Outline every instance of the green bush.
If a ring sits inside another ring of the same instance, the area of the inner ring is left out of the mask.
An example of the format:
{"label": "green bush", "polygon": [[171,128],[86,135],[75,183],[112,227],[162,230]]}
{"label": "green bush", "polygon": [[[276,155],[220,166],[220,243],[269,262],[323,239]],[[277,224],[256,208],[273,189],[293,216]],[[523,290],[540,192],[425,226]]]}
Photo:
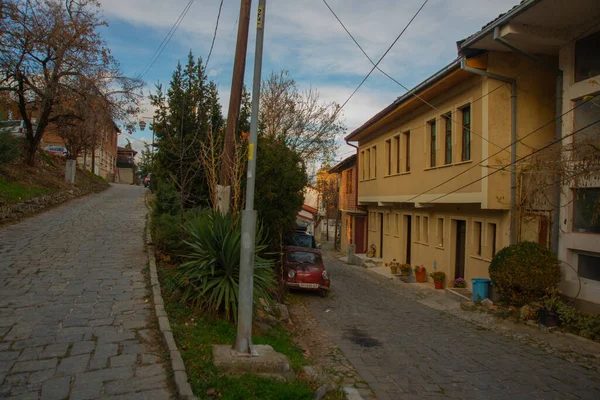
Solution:
{"label": "green bush", "polygon": [[556,311],[559,315],[562,324],[561,328],[570,332],[596,341],[600,341],[600,315],[588,315],[578,312],[573,306],[561,301],[558,302]]}
{"label": "green bush", "polygon": [[[175,280],[182,293],[181,300],[191,304],[209,313],[224,313],[227,319],[236,319],[237,313],[241,236],[241,222],[239,216],[226,215],[210,210],[206,210],[186,223],[185,230],[187,236],[186,245],[183,251],[183,257],[188,260],[180,265],[175,272]],[[270,301],[272,292],[276,286],[272,261],[260,257],[266,247],[262,229],[258,229],[256,237],[256,244],[254,264],[254,299],[256,303],[261,298]]]}
{"label": "green bush", "polygon": [[499,291],[501,297],[513,305],[520,306],[539,300],[548,295],[555,292],[561,279],[561,270],[559,261],[550,250],[539,244],[532,242],[525,241],[504,248],[495,255],[489,267],[489,274],[495,289]]}
{"label": "green bush", "polygon": [[156,188],[155,213],[155,215],[167,214],[172,215],[178,215],[180,212],[180,206],[179,195],[173,187],[162,181],[158,181],[160,182],[153,183],[153,187]]}
{"label": "green bush", "polygon": [[162,214],[154,215],[151,221],[151,230],[154,244],[156,248],[169,255],[173,255],[180,251],[183,245],[183,241],[182,232],[180,224],[180,218],[178,215]]}
{"label": "green bush", "polygon": [[23,142],[21,138],[13,136],[9,131],[2,131],[0,128],[0,164],[6,164],[12,161],[21,155],[21,153]]}

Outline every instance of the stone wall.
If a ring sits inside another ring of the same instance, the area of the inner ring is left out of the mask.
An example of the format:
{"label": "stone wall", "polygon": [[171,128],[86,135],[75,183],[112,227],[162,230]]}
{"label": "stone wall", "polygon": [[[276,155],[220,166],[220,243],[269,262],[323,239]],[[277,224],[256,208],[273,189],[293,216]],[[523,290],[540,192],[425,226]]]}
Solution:
{"label": "stone wall", "polygon": [[83,188],[77,187],[73,187],[72,189],[60,191],[56,193],[35,197],[16,204],[2,204],[2,200],[0,198],[0,223],[14,221],[30,214],[33,214],[50,207],[87,194],[104,190],[107,186],[102,186],[92,187],[88,186]]}

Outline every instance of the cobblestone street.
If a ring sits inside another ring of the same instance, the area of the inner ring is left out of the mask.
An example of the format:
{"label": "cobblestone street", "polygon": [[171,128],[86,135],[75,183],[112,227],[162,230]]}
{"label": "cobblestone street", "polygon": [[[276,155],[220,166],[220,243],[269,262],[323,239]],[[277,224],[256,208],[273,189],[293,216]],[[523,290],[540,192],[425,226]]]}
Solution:
{"label": "cobblestone street", "polygon": [[332,276],[333,290],[329,298],[323,299],[316,296],[303,296],[307,307],[374,392],[379,400],[388,399],[454,398],[465,399],[600,399],[600,381],[596,372],[547,353],[539,349],[478,327],[451,314],[428,307],[414,300],[403,287],[378,274],[355,266],[351,266],[333,258],[338,253],[329,253],[325,263]]}
{"label": "cobblestone street", "polygon": [[151,304],[147,302],[147,288],[143,270],[147,262],[143,239],[145,220],[144,189],[138,186],[114,185],[106,191],[72,201],[16,224],[0,228],[0,398],[17,399],[94,399],[99,398],[132,399],[171,399],[171,391],[168,386],[166,364],[161,358],[162,353],[153,320]]}

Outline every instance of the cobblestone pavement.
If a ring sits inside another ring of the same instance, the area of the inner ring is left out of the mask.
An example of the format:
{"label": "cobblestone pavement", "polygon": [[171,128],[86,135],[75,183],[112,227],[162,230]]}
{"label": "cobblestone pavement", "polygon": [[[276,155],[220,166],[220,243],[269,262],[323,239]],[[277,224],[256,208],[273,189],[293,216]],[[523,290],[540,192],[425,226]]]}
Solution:
{"label": "cobblestone pavement", "polygon": [[166,363],[162,361],[150,303],[146,300],[147,290],[143,268],[147,263],[143,240],[145,220],[144,189],[138,186],[115,185],[104,192],[75,200],[11,226],[0,227],[0,398],[19,399],[94,399],[98,398],[125,399],[169,399],[173,397],[167,382]]}
{"label": "cobblestone pavement", "polygon": [[311,296],[304,296],[305,303],[320,324],[375,393],[378,399],[412,399],[435,398],[488,399],[600,399],[600,380],[596,372],[549,354],[542,350],[505,337],[495,332],[483,329],[443,311],[430,308],[416,301],[413,295],[404,292],[408,290],[384,277],[359,267],[348,265],[334,258],[337,253],[330,253],[326,258],[326,265],[332,276],[333,291],[328,299]]}

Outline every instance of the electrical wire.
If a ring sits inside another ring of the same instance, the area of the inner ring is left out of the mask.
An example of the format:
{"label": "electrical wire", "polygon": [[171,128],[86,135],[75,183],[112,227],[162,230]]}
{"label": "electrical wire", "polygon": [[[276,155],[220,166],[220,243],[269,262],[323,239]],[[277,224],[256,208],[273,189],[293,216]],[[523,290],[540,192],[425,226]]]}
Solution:
{"label": "electrical wire", "polygon": [[338,109],[336,112],[336,114],[340,112],[351,99],[381,62],[393,47],[408,28],[424,7],[428,2],[430,0],[425,0],[423,3],[406,25],[392,43],[385,52],[374,65],[369,72],[360,83],[357,87],[346,100]]}
{"label": "electrical wire", "polygon": [[518,159],[514,163],[510,163],[497,170],[495,170],[490,173],[471,182],[458,188],[437,197],[432,200],[422,203],[427,204],[440,199],[458,191],[467,187],[482,180],[503,170],[510,166],[515,165],[519,162],[536,154],[548,148],[553,145],[558,143],[596,124],[600,123],[600,119],[595,121],[582,127],[571,133],[553,141],[546,145]]}
{"label": "electrical wire", "polygon": [[191,7],[195,0],[189,0],[189,1],[181,13],[176,21],[171,28],[154,53],[150,60],[138,75],[135,79],[141,79],[151,70],[153,66],[161,55],[175,33]]}
{"label": "electrical wire", "polygon": [[224,0],[221,0],[218,12],[215,28],[213,36],[212,42],[209,53],[208,54],[207,59],[205,63],[205,69],[207,69],[214,46],[217,34],[219,23],[220,18]]}

